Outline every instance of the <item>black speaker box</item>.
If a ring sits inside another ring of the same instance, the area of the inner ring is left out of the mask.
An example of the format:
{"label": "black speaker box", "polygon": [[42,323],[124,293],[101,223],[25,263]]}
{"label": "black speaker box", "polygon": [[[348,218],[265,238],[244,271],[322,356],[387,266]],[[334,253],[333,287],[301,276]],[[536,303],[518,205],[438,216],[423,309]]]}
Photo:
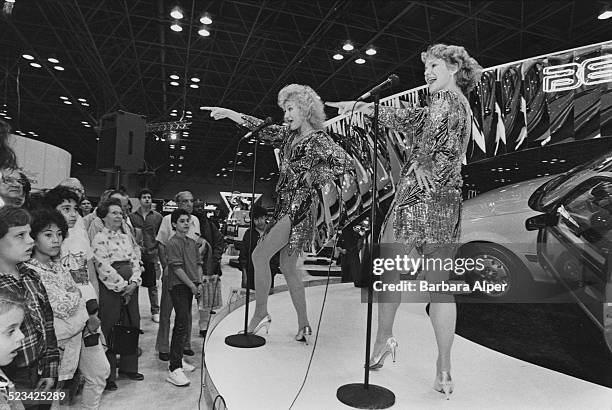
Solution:
{"label": "black speaker box", "polygon": [[102,116],[100,123],[100,132],[98,144],[97,159],[96,166],[98,170],[106,172],[111,172],[119,168],[124,172],[133,173],[144,167],[145,137],[146,121],[144,116],[122,111],[118,111]]}

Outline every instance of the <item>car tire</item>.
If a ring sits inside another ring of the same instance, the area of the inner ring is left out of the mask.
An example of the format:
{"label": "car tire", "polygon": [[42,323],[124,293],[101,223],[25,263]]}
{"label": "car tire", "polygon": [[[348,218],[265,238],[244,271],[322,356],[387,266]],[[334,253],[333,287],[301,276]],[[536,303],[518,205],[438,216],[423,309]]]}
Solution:
{"label": "car tire", "polygon": [[487,292],[476,290],[473,294],[491,299],[513,299],[517,297],[521,289],[526,289],[532,283],[532,279],[527,269],[513,253],[504,247],[490,243],[471,243],[463,246],[459,252],[459,256],[463,258],[469,258],[476,261],[480,258],[485,268],[480,272],[474,270],[466,272],[466,281],[472,285],[476,282],[495,284],[506,284],[505,291],[487,293]]}

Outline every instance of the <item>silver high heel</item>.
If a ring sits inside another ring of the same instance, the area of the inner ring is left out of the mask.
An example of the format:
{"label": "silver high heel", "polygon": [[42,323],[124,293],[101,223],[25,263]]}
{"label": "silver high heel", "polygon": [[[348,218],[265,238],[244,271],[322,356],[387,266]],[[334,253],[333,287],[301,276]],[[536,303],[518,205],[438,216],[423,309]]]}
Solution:
{"label": "silver high heel", "polygon": [[373,355],[370,359],[370,370],[376,370],[382,368],[385,360],[388,355],[392,355],[391,356],[394,363],[396,360],[396,351],[398,346],[398,342],[393,336],[387,339],[385,346],[382,350],[378,355]]}
{"label": "silver high heel", "polygon": [[310,326],[308,325],[300,329],[296,335],[295,338],[296,341],[303,342],[307,345],[309,344],[308,342],[309,338],[312,334],[312,330]]}
{"label": "silver high heel", "polygon": [[[252,332],[248,332],[246,333],[253,334],[257,334],[260,329],[265,328],[266,334],[268,334],[271,323],[271,316],[268,314],[260,321]],[[239,332],[243,334],[243,331]]]}
{"label": "silver high heel", "polygon": [[437,391],[445,395],[446,400],[450,400],[450,396],[453,392],[454,386],[450,373],[450,372],[445,371],[441,371],[435,380],[433,388]]}

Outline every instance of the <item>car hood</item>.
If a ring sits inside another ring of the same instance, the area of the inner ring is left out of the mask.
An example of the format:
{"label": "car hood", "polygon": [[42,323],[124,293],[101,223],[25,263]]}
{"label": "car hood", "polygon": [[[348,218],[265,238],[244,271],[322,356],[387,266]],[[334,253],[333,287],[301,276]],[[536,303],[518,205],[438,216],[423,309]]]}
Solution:
{"label": "car hood", "polygon": [[495,189],[479,195],[463,202],[462,219],[468,220],[501,215],[525,213],[526,212],[533,212],[528,205],[528,200],[534,191],[555,176],[549,176],[529,180]]}

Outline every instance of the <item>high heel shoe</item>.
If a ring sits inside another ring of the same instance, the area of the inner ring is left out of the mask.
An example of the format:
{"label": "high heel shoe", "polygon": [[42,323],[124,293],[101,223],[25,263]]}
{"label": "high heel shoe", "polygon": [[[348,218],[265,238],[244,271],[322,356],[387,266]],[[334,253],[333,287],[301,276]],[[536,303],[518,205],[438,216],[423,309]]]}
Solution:
{"label": "high heel shoe", "polygon": [[310,326],[307,325],[305,326],[299,330],[295,337],[295,341],[303,342],[307,345],[309,344],[308,342],[309,338],[312,334],[312,330]]}
{"label": "high heel shoe", "polygon": [[[248,332],[246,333],[253,334],[257,334],[260,329],[265,328],[266,334],[268,334],[271,323],[271,316],[268,314],[260,321],[252,332]],[[243,331],[242,331],[238,333],[243,333]]]}
{"label": "high heel shoe", "polygon": [[382,368],[385,360],[388,355],[392,355],[391,356],[394,363],[396,360],[396,352],[398,345],[397,341],[393,336],[387,339],[385,346],[381,352],[377,355],[372,355],[370,359],[370,370],[376,370]]}
{"label": "high heel shoe", "polygon": [[453,392],[454,386],[450,373],[450,372],[445,371],[441,371],[435,380],[433,388],[437,391],[445,395],[446,400],[450,400],[450,396]]}

